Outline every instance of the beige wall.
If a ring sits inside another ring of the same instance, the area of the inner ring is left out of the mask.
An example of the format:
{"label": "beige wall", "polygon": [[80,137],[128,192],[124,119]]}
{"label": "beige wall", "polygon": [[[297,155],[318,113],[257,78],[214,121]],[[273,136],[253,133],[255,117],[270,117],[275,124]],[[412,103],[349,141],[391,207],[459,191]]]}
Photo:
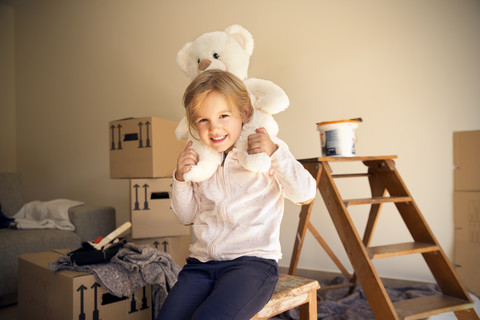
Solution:
{"label": "beige wall", "polygon": [[[181,95],[188,82],[175,63],[175,55],[184,43],[205,32],[223,29],[236,22],[250,30],[255,39],[256,45],[250,66],[249,76],[271,80],[283,87],[291,99],[291,108],[275,117],[280,125],[279,136],[286,141],[297,158],[320,156],[319,137],[315,127],[316,122],[362,116],[364,120],[358,130],[358,153],[362,155],[397,154],[399,170],[447,254],[453,255],[452,174],[452,131],[480,129],[480,59],[480,6],[478,1],[405,0],[401,1],[366,0],[320,1],[253,0],[237,1],[134,1],[120,0],[46,1],[23,1],[15,6],[15,35],[17,156],[16,167],[23,176],[27,198],[44,200],[63,197],[116,206],[119,224],[128,219],[128,181],[109,179],[108,156],[108,121],[129,116],[154,116],[177,121],[182,117]],[[421,259],[403,257],[375,262],[382,276],[416,279],[432,279]],[[373,240],[374,244],[406,241],[410,240],[395,210],[386,205]],[[312,221],[345,263],[349,264],[325,208],[318,200]],[[309,234],[299,265],[302,268],[336,270],[333,264]],[[299,209],[288,202],[282,229],[283,260],[279,264],[288,266],[297,225]],[[355,208],[353,218],[360,227],[365,224],[367,211]],[[343,185],[345,198],[364,184]]]}
{"label": "beige wall", "polygon": [[16,129],[15,106],[15,87],[14,28],[14,8],[0,4],[0,172],[16,172]]}

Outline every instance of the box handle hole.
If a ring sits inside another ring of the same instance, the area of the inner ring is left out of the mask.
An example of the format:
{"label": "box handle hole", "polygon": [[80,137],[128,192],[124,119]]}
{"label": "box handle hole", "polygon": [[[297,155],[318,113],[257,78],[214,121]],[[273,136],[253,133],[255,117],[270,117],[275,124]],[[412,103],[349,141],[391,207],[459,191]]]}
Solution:
{"label": "box handle hole", "polygon": [[125,134],[124,137],[123,141],[137,141],[139,140],[138,133],[128,133],[130,134]]}
{"label": "box handle hole", "polygon": [[113,295],[109,293],[106,293],[102,295],[102,300],[101,304],[104,305],[106,305],[114,303],[125,300],[128,298],[126,297],[122,297],[120,298]]}
{"label": "box handle hole", "polygon": [[151,198],[152,200],[165,199],[169,199],[170,197],[168,192],[152,192],[151,194]]}

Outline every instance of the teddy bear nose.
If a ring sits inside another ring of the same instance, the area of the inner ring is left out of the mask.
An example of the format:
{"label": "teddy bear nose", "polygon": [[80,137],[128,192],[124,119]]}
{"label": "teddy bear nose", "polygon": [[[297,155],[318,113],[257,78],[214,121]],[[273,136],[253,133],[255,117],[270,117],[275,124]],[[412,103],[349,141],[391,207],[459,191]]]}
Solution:
{"label": "teddy bear nose", "polygon": [[205,70],[210,66],[211,62],[211,60],[207,59],[203,59],[203,61],[202,59],[198,65],[198,69],[201,71],[204,71]]}

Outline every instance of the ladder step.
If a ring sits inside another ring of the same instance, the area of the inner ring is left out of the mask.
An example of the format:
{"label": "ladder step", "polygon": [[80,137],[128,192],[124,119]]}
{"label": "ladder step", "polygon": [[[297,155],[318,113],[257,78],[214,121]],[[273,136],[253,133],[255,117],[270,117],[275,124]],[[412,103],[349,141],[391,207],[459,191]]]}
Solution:
{"label": "ladder step", "polygon": [[345,206],[354,205],[372,204],[389,203],[410,202],[412,201],[411,197],[404,196],[400,197],[401,196],[398,196],[394,197],[377,197],[369,198],[351,199],[347,199],[343,200]]}
{"label": "ladder step", "polygon": [[333,290],[337,289],[346,288],[354,286],[354,284],[352,283],[345,283],[341,284],[331,285],[326,286],[322,286],[316,291],[322,291]]}
{"label": "ladder step", "polygon": [[332,174],[332,178],[344,178],[361,177],[367,177],[371,175],[368,173],[351,173],[349,174]]}
{"label": "ladder step", "polygon": [[413,254],[423,253],[436,251],[440,250],[439,246],[435,244],[430,243],[418,242],[408,242],[406,243],[402,243],[371,247],[367,248],[370,259],[376,259],[392,257]]}
{"label": "ladder step", "polygon": [[393,303],[395,309],[398,315],[398,318],[407,320],[420,319],[426,318],[433,315],[447,312],[458,311],[473,308],[474,304],[468,301],[444,295],[431,295],[433,296],[428,296],[404,300]]}

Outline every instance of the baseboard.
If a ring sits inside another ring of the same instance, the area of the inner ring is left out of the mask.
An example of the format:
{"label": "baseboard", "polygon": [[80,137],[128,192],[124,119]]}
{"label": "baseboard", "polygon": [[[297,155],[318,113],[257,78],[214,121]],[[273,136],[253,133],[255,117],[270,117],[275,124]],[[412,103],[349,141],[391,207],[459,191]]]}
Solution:
{"label": "baseboard", "polygon": [[[339,272],[330,272],[319,270],[308,269],[304,269],[298,268],[295,273],[296,276],[312,279],[318,280],[322,279],[329,280],[333,279],[338,276],[339,276],[343,275]],[[282,274],[288,274],[288,271],[289,267],[285,267],[279,266],[279,272]]]}
{"label": "baseboard", "polygon": [[[305,269],[297,268],[295,275],[301,277],[318,280],[331,280],[339,276],[343,276],[343,274],[339,272],[333,272],[318,270],[309,269]],[[394,287],[398,287],[410,285],[414,285],[424,283],[432,283],[425,281],[421,281],[402,279],[389,278],[381,277],[382,282],[386,286]],[[279,266],[279,273],[287,274],[289,268],[287,267]]]}

